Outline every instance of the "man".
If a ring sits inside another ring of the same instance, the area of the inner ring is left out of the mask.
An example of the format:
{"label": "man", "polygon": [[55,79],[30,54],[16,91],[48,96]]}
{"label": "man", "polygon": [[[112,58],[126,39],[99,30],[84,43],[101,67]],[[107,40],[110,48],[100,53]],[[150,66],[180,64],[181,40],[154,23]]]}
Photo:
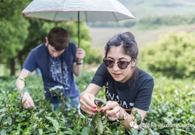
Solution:
{"label": "man", "polygon": [[[59,94],[62,94],[65,98],[69,97],[70,99],[69,104],[74,107],[77,107],[79,100],[79,91],[75,81],[73,75],[79,76],[82,72],[83,65],[82,67],[83,60],[85,56],[85,51],[81,48],[77,48],[73,42],[69,42],[69,36],[68,32],[64,29],[60,27],[56,27],[51,29],[47,37],[45,38],[46,42],[38,46],[31,51],[28,56],[23,66],[23,68],[16,82],[16,86],[20,92],[25,86],[25,82],[24,81],[27,76],[32,72],[38,68],[41,70],[42,78],[45,91],[45,97],[50,100],[50,102],[54,104],[54,110],[59,106],[59,101],[56,94],[52,90],[57,90]],[[22,101],[25,102],[23,106],[24,108],[35,107],[33,100],[28,92],[22,93]],[[76,104],[72,104],[76,102]]]}

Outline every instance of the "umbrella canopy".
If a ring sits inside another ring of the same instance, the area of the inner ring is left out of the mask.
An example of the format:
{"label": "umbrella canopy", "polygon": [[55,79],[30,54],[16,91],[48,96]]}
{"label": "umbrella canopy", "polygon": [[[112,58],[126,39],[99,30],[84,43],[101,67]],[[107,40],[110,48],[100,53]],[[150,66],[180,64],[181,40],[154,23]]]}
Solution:
{"label": "umbrella canopy", "polygon": [[[116,21],[128,19],[133,19],[134,17],[127,8],[118,1],[116,0],[34,0],[21,12],[27,17],[38,18],[53,21],[77,21],[78,23],[78,38],[79,40],[79,22],[82,21],[88,22],[103,21]],[[78,40],[78,46],[80,44]]]}

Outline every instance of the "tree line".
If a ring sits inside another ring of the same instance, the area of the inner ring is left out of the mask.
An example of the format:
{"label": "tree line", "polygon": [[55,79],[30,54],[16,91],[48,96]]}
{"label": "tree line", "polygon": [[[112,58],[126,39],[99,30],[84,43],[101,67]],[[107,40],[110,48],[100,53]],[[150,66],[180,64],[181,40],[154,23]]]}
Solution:
{"label": "tree line", "polygon": [[144,29],[149,29],[164,26],[171,26],[180,25],[195,24],[195,15],[191,14],[193,15],[183,15],[167,16],[163,16],[153,17],[149,16],[138,20],[131,20],[119,22],[105,22],[89,23],[88,26],[91,27],[126,27],[128,28],[136,26],[139,28]]}

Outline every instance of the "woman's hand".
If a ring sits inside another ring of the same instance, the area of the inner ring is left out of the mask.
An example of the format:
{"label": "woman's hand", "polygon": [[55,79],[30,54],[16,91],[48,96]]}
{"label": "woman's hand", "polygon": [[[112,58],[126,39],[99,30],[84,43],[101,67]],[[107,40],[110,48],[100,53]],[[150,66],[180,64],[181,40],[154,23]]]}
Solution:
{"label": "woman's hand", "polygon": [[120,106],[118,103],[119,102],[113,101],[108,101],[105,106],[101,108],[101,111],[106,113],[109,120],[114,121],[119,119],[123,119],[123,115],[125,110],[121,107]]}
{"label": "woman's hand", "polygon": [[85,112],[93,116],[95,112],[96,113],[98,110],[96,104],[94,103],[95,97],[94,95],[86,92],[85,94],[85,92],[81,94],[80,97],[80,108]]}

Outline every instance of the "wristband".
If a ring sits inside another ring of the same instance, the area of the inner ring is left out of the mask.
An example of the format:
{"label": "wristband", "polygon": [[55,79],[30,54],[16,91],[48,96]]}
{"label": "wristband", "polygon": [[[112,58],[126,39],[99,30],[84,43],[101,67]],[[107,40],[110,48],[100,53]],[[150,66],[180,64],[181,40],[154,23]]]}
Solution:
{"label": "wristband", "polygon": [[125,111],[123,115],[123,118],[121,119],[117,119],[120,121],[126,120],[128,115],[126,111]]}
{"label": "wristband", "polygon": [[79,61],[81,62],[77,62],[77,65],[82,65],[83,64],[83,60]]}

